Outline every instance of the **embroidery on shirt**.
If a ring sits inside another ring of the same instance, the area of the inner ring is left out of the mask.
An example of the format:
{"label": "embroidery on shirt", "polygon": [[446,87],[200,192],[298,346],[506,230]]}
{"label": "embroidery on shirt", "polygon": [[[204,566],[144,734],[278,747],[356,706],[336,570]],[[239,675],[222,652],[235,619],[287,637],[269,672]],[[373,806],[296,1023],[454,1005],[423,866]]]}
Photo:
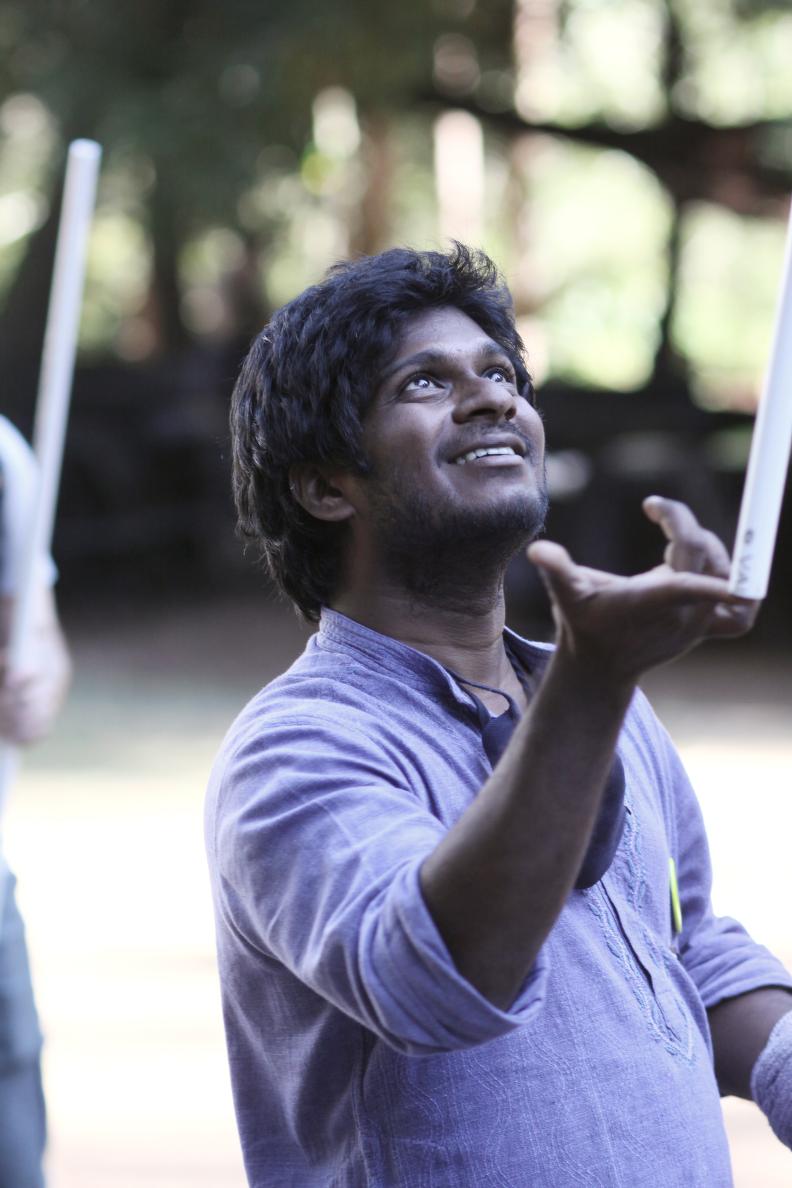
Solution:
{"label": "embroidery on shirt", "polygon": [[[652,974],[644,968],[619,920],[604,885],[600,882],[582,892],[590,909],[598,922],[609,950],[618,963],[647,1023],[652,1037],[659,1041],[670,1055],[690,1065],[696,1063],[691,1034],[691,1021],[671,988],[681,1025],[680,1032],[671,1026],[655,995],[651,980]],[[666,976],[661,965],[657,976]]]}
{"label": "embroidery on shirt", "polygon": [[[636,918],[625,923],[603,883],[584,892],[589,907],[599,922],[609,949],[617,961],[652,1033],[675,1058],[691,1065],[695,1062],[690,1018],[670,979],[665,955],[643,918],[652,908],[647,866],[642,850],[640,821],[635,809],[628,779],[625,795],[625,828],[611,874],[619,893]],[[674,1017],[673,1022],[658,1000],[655,982],[668,982],[662,992]],[[636,951],[635,944],[641,940],[652,967],[648,970]],[[633,927],[640,930],[640,937],[631,938],[630,931]]]}

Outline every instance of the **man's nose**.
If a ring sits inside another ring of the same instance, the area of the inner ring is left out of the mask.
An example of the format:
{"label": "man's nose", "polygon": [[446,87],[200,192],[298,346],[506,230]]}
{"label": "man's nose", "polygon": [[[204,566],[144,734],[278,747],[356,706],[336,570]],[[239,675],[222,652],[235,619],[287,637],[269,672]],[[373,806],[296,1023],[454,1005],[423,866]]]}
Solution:
{"label": "man's nose", "polygon": [[459,385],[459,395],[454,410],[454,419],[460,423],[476,417],[509,420],[513,419],[517,410],[517,396],[510,384],[496,382],[486,377],[472,376]]}

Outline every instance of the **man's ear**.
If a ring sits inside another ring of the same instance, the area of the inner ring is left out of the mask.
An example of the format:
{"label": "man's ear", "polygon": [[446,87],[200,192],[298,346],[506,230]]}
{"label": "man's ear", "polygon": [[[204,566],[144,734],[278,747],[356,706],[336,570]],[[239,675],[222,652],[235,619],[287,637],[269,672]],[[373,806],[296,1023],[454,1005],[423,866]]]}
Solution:
{"label": "man's ear", "polygon": [[304,510],[317,519],[329,522],[342,522],[349,519],[355,514],[355,510],[344,491],[344,479],[348,477],[344,472],[331,471],[327,468],[311,463],[300,463],[290,468],[289,475],[291,493]]}

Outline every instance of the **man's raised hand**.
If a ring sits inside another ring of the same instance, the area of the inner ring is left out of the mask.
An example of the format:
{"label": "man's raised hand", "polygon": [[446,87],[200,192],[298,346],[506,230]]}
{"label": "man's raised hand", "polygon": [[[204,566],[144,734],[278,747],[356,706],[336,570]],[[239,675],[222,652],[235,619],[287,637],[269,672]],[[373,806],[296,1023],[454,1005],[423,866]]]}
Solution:
{"label": "man's raised hand", "polygon": [[706,638],[740,635],[751,629],[759,604],[735,597],[728,589],[729,559],[727,550],[714,534],[702,528],[688,507],[673,500],[653,496],[644,501],[645,515],[662,529],[668,542],[662,565],[630,578],[576,565],[562,546],[548,541],[535,542],[528,549],[529,559],[536,565],[550,595],[558,636],[558,647],[580,663],[597,670],[605,678],[634,682],[647,670],[682,655]]}

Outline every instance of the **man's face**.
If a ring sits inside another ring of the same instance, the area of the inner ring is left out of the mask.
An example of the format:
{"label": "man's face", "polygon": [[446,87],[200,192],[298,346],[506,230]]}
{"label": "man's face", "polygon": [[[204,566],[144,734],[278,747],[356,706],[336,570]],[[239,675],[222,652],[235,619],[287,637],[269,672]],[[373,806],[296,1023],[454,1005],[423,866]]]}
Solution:
{"label": "man's face", "polygon": [[408,322],[393,359],[385,366],[374,400],[364,422],[363,444],[372,472],[360,482],[356,534],[366,533],[380,550],[390,551],[399,564],[411,557],[416,564],[429,564],[439,550],[448,565],[450,550],[466,547],[506,557],[540,530],[546,509],[542,420],[527,398],[518,393],[515,372],[507,354],[471,319],[456,308],[445,307],[419,314]]}

